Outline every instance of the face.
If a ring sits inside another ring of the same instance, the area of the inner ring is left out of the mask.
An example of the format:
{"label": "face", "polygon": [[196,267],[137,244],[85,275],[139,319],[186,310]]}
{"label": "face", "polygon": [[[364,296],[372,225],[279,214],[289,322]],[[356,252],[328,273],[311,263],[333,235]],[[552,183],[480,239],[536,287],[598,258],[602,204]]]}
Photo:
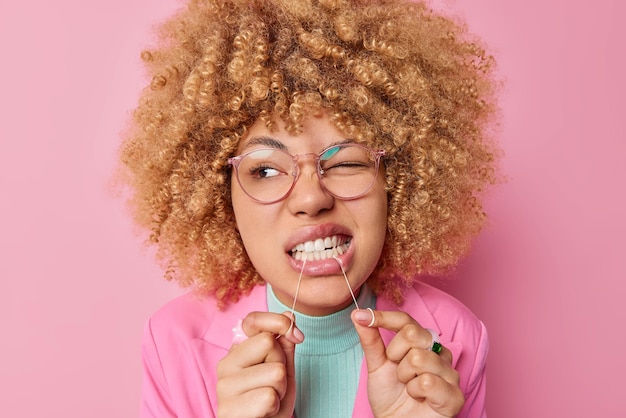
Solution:
{"label": "face", "polygon": [[[343,200],[335,197],[323,188],[317,176],[315,158],[301,157],[299,161],[299,174],[291,193],[283,200],[268,204],[257,202],[244,192],[233,174],[231,183],[232,201],[239,231],[249,258],[262,278],[272,286],[278,299],[287,306],[292,306],[300,272],[303,274],[298,295],[296,310],[307,315],[325,315],[341,310],[353,302],[339,264],[334,258],[321,256],[315,252],[325,240],[324,247],[341,247],[337,253],[355,294],[372,272],[380,258],[386,233],[387,207],[383,168],[380,168],[373,187],[365,195],[353,200]],[[277,130],[270,132],[263,122],[256,122],[239,144],[238,155],[260,148],[282,148],[292,155],[318,154],[329,146],[351,140],[339,132],[326,117],[311,117],[304,121],[302,133],[295,137],[287,133],[279,121]]]}

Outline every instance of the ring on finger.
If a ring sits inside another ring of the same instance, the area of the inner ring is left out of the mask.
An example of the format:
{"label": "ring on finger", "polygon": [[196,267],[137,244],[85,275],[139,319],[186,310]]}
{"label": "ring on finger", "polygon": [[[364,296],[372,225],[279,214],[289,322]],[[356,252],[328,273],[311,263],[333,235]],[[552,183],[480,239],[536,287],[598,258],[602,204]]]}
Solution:
{"label": "ring on finger", "polygon": [[426,328],[427,331],[429,331],[432,337],[432,341],[431,345],[427,348],[427,350],[432,351],[437,354],[441,352],[443,347],[440,341],[439,335],[433,330],[429,328]]}

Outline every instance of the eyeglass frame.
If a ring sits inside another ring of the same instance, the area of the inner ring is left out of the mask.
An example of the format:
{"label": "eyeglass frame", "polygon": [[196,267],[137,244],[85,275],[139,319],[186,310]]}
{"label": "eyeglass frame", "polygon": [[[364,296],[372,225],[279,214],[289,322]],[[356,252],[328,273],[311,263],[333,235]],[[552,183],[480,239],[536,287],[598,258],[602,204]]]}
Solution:
{"label": "eyeglass frame", "polygon": [[[246,195],[255,201],[264,204],[272,204],[284,200],[291,194],[300,175],[300,166],[298,163],[301,157],[313,156],[316,164],[316,172],[321,188],[334,197],[341,200],[354,200],[364,196],[371,190],[376,181],[380,165],[381,158],[387,153],[383,149],[375,150],[361,144],[349,142],[349,143],[334,144],[325,148],[319,153],[307,153],[294,155],[281,148],[273,148],[269,147],[253,149],[240,155],[228,158],[227,162],[235,171],[235,176],[239,185]],[[293,178],[291,186],[283,196],[275,200],[270,201],[266,201],[256,198],[249,193],[243,185],[239,177],[239,165],[242,159],[248,155],[255,152],[265,150],[277,151],[282,152],[291,157],[295,170],[290,173]],[[355,146],[363,149],[374,155],[374,165],[375,173],[371,183],[362,193],[352,197],[344,197],[337,195],[328,189],[324,183],[322,176],[324,171],[321,166],[320,162],[323,155],[331,149],[338,147],[342,148],[351,146]]]}

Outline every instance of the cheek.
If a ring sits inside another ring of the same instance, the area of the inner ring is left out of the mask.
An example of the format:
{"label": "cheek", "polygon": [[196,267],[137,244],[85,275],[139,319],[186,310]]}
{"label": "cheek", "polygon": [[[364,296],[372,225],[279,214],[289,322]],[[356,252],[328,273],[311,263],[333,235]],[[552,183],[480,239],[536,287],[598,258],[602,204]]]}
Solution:
{"label": "cheek", "polygon": [[377,189],[377,220],[377,224],[381,231],[380,231],[384,238],[387,229],[388,213],[388,206],[387,193],[384,184],[381,180]]}
{"label": "cheek", "polygon": [[387,194],[383,184],[381,184],[381,188],[380,192],[381,196],[379,200],[379,213],[378,217],[379,221],[377,224],[378,225],[378,229],[380,248],[379,250],[382,254],[382,249],[385,241],[387,232],[388,216],[388,207]]}
{"label": "cheek", "polygon": [[249,221],[250,216],[253,215],[252,210],[252,205],[253,203],[243,191],[237,182],[234,176],[231,180],[231,202],[233,209],[233,211],[238,229],[246,228],[244,227]]}
{"label": "cheek", "polygon": [[379,258],[382,251],[386,237],[387,231],[387,205],[385,204],[380,211],[379,222],[375,225],[377,225],[377,234],[379,245]]}
{"label": "cheek", "polygon": [[372,202],[372,203],[362,210],[361,214],[366,217],[367,223],[366,221],[367,234],[371,240],[371,256],[375,256],[376,260],[380,257],[386,236],[387,230],[387,218],[388,214],[387,197],[383,187],[377,190]]}
{"label": "cheek", "polygon": [[253,201],[245,194],[234,179],[234,184],[231,182],[231,199],[237,227],[246,251],[251,259],[254,258],[256,253],[263,253],[266,248],[264,245],[258,245],[259,242],[268,242],[269,237],[273,236],[271,232],[274,214],[272,212],[270,206],[259,204]]}

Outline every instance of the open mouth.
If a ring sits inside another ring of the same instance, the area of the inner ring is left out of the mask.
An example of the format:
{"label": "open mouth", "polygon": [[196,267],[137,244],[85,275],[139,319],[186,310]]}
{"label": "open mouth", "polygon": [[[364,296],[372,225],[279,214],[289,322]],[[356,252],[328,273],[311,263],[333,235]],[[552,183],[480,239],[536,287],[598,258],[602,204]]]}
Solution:
{"label": "open mouth", "polygon": [[301,243],[294,247],[290,252],[292,257],[297,260],[302,260],[305,258],[308,260],[322,260],[334,257],[336,257],[345,253],[349,247],[352,239],[351,237],[336,235],[331,236]]}

